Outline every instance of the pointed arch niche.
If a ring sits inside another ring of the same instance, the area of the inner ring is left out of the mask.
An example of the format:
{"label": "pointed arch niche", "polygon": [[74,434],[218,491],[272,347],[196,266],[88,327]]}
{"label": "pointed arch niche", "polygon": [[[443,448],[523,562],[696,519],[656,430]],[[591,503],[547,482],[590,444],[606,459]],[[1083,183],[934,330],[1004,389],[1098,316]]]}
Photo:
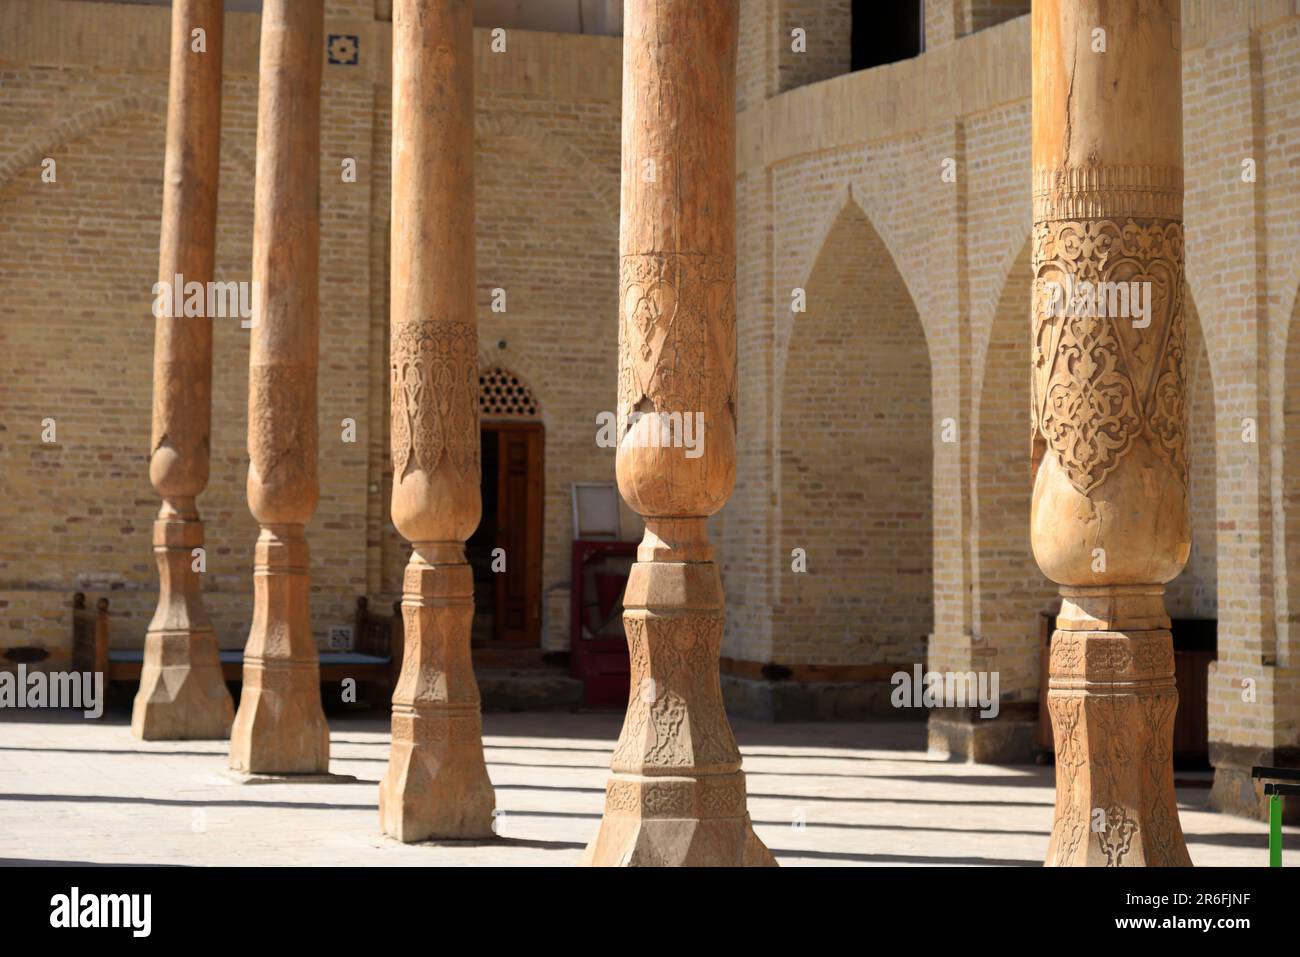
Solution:
{"label": "pointed arch niche", "polygon": [[1188,431],[1189,466],[1189,502],[1192,531],[1192,545],[1189,559],[1181,574],[1166,586],[1166,606],[1172,619],[1216,619],[1218,614],[1217,575],[1217,490],[1215,390],[1207,348],[1197,310],[1189,289],[1186,296]]}
{"label": "pointed arch niche", "polygon": [[783,571],[775,615],[774,657],[779,662],[831,665],[901,665],[925,661],[925,642],[933,626],[932,461],[931,369],[926,337],[915,305],[884,242],[860,207],[850,200],[830,228],[806,284],[806,312],[793,316],[781,394],[779,443],[781,556],[788,564],[794,548],[805,550],[807,572]]}
{"label": "pointed arch niche", "polygon": [[1046,611],[1054,612],[1059,605],[1058,588],[1044,577],[1030,549],[1030,512],[1032,492],[1029,439],[1030,430],[1031,310],[1031,245],[1027,239],[1007,275],[991,325],[980,384],[974,515],[974,578],[977,584],[972,610],[975,645],[999,671],[999,693],[1005,701],[1034,701],[1039,697],[1039,615]]}
{"label": "pointed arch niche", "polygon": [[1300,294],[1298,292],[1289,324],[1283,382],[1282,405],[1283,422],[1282,445],[1282,498],[1285,550],[1285,607],[1278,634],[1280,660],[1294,665],[1300,645],[1300,575]]}

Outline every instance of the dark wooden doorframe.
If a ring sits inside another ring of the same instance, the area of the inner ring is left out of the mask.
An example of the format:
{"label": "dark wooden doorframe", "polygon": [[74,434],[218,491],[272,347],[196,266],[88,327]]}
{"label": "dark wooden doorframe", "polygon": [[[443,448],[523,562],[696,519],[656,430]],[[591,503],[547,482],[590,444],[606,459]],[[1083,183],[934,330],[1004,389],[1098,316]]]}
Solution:
{"label": "dark wooden doorframe", "polygon": [[[478,552],[505,549],[506,571],[492,574],[490,579],[495,596],[489,640],[480,641],[478,646],[540,647],[543,543],[544,426],[536,420],[482,420],[480,437],[484,447],[483,495],[485,510],[495,501],[494,522],[485,514],[482,530],[494,529],[487,541],[481,534],[473,545]],[[480,613],[488,612],[483,603],[478,602]],[[491,462],[495,463],[495,475],[489,474]],[[478,564],[491,560],[478,555]],[[486,485],[495,480],[494,490]]]}

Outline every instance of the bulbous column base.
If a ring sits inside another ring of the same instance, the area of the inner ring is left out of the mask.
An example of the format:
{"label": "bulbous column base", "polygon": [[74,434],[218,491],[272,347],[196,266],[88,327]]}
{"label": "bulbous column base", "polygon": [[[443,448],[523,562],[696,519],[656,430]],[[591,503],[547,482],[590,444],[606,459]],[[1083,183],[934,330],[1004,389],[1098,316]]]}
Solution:
{"label": "bulbous column base", "polygon": [[417,543],[405,572],[403,607],[405,641],[401,675],[393,696],[392,741],[389,764],[379,792],[381,826],[385,834],[407,843],[431,839],[491,839],[495,799],[484,758],[479,694],[469,651],[473,612],[472,571],[465,561],[463,543]]}
{"label": "bulbous column base", "polygon": [[[755,834],[747,812],[745,781],[740,756],[721,700],[719,659],[724,623],[720,577],[702,533],[703,521],[691,525],[683,540],[665,541],[650,524],[623,596],[631,669],[628,709],[613,759],[600,828],[582,862],[599,866],[775,866],[775,860]],[[691,559],[682,561],[658,560],[675,557]]]}
{"label": "bulbous column base", "polygon": [[445,708],[423,708],[400,714],[395,708],[392,721],[393,737],[388,768],[380,788],[379,802],[382,832],[406,844],[431,839],[485,839],[493,837],[494,792],[487,770],[481,744],[481,720],[477,709],[461,713]]}
{"label": "bulbous column base", "polygon": [[582,864],[590,866],[777,866],[774,857],[754,832],[746,807],[744,773],[723,775],[694,777],[652,777],[615,773],[607,784],[605,809],[599,831],[584,853]]}
{"label": "bulbous column base", "polygon": [[131,727],[133,735],[144,740],[225,739],[230,735],[233,717],[233,701],[222,676],[217,641],[203,606],[199,574],[194,568],[193,550],[203,545],[203,526],[189,502],[189,509],[177,510],[164,504],[163,516],[154,522],[153,542],[160,573],[159,603],[146,635],[140,685],[133,704]]}
{"label": "bulbous column base", "polygon": [[252,659],[245,656],[242,694],[231,732],[230,769],[251,774],[324,774],[329,769],[329,741],[328,726],[320,703],[318,663]]}
{"label": "bulbous column base", "polygon": [[147,633],[140,686],[133,704],[131,727],[133,735],[143,740],[222,739],[230,737],[234,713],[233,700],[224,680],[219,660],[218,643],[214,632],[208,629],[203,631]]}
{"label": "bulbous column base", "polygon": [[1191,866],[1178,816],[1172,769],[1173,722],[1177,706],[1172,643],[1160,585],[1137,588],[1063,589],[1063,608],[1052,640],[1048,703],[1056,745],[1056,808],[1046,862],[1048,866]]}
{"label": "bulbous column base", "polygon": [[319,774],[329,771],[329,729],[321,706],[319,664],[310,623],[308,597],[308,551],[302,525],[264,525],[256,546],[254,578],[255,594],[254,615],[244,659],[242,694],[231,732],[230,768],[239,772],[276,774]]}

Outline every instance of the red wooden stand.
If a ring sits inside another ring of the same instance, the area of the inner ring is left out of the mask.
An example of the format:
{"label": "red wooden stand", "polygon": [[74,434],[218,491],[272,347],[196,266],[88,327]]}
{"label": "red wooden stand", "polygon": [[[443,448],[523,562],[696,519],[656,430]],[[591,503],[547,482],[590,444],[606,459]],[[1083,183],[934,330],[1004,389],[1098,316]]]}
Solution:
{"label": "red wooden stand", "polygon": [[[572,544],[570,672],[572,676],[582,680],[584,687],[584,706],[595,708],[623,708],[626,704],[629,692],[630,668],[626,636],[593,636],[589,627],[586,576],[588,566],[611,557],[636,556],[637,542],[578,539]],[[604,575],[596,574],[597,605],[604,619],[621,598],[627,575],[621,573]]]}

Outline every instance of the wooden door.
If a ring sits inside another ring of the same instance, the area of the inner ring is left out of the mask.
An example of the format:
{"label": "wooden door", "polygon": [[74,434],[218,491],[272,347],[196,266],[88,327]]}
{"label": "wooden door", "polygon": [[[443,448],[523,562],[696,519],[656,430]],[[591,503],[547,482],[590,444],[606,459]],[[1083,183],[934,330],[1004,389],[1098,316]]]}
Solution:
{"label": "wooden door", "polygon": [[543,478],[544,434],[541,424],[534,422],[484,423],[485,441],[493,431],[497,442],[496,546],[505,550],[506,570],[496,576],[495,641],[522,646],[540,647],[542,556],[543,534]]}

